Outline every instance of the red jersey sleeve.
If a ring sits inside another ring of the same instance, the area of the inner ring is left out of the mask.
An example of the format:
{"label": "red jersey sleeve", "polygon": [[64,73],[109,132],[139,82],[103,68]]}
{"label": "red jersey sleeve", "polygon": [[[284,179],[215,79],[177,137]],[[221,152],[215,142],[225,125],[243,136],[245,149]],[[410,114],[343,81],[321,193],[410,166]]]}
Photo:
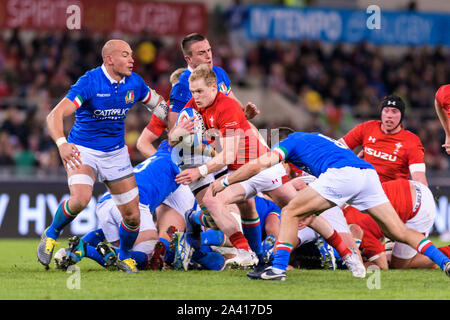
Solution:
{"label": "red jersey sleeve", "polygon": [[350,149],[354,149],[355,147],[360,146],[363,144],[364,132],[364,123],[358,125],[347,133],[343,138],[343,139],[347,145]]}
{"label": "red jersey sleeve", "polygon": [[436,93],[435,98],[441,108],[445,109],[449,114],[450,110],[450,84],[448,84],[440,87]]}
{"label": "red jersey sleeve", "polygon": [[408,149],[408,165],[420,163],[424,163],[424,157],[425,149],[422,144],[420,140],[417,136],[413,134],[412,138],[408,139],[408,144],[409,142],[410,146]]}
{"label": "red jersey sleeve", "polygon": [[146,128],[158,137],[161,136],[164,130],[167,126],[167,124],[158,118],[154,115],[152,115],[152,117]]}
{"label": "red jersey sleeve", "polygon": [[361,242],[360,246],[360,250],[363,256],[364,256],[368,259],[374,258],[376,256],[386,251],[383,243],[378,239],[372,235],[370,234],[365,234]]}

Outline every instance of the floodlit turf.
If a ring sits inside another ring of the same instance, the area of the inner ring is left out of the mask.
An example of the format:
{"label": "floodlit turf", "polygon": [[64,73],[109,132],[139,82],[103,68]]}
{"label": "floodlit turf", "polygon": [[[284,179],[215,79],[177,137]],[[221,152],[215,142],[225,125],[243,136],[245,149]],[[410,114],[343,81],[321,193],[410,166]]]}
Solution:
{"label": "floodlit turf", "polygon": [[[378,300],[413,299],[450,300],[450,280],[441,270],[393,270],[369,273],[366,279],[352,278],[350,271],[304,270],[297,269],[289,272],[285,282],[258,281],[247,279],[245,270],[226,270],[222,272],[206,271],[143,271],[138,274],[132,275],[104,270],[93,262],[86,259],[78,264],[78,271],[68,273],[52,268],[47,271],[37,262],[36,249],[39,240],[0,240],[1,255],[0,274],[0,299],[23,299],[32,300],[36,299],[51,300],[70,299],[108,300],[112,299],[131,300],[151,299],[166,300],[258,300],[315,299]],[[67,245],[67,241],[63,239],[57,249]]]}

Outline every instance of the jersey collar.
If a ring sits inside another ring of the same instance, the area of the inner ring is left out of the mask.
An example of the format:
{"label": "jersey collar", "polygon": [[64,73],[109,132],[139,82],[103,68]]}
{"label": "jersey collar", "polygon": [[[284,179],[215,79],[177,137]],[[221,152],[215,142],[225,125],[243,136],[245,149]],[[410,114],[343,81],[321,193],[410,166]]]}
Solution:
{"label": "jersey collar", "polygon": [[125,77],[122,78],[119,82],[111,77],[107,71],[105,66],[106,65],[102,64],[101,68],[104,74],[111,83],[111,84],[122,83],[124,84],[125,82]]}

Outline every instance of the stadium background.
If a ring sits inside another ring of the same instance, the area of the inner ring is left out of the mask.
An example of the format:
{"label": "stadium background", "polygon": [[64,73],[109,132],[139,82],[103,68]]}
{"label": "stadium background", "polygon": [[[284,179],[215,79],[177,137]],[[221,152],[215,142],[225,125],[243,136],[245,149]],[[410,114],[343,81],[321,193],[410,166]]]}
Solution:
{"label": "stadium background", "polygon": [[[215,64],[223,67],[231,77],[233,90],[240,101],[254,101],[262,112],[253,122],[259,129],[270,129],[282,125],[301,131],[319,131],[338,139],[359,122],[379,117],[378,102],[385,94],[395,92],[407,102],[405,127],[419,136],[426,150],[427,177],[437,202],[438,212],[433,232],[445,241],[450,240],[450,184],[449,159],[440,146],[444,139],[444,134],[434,110],[434,94],[439,86],[450,82],[450,37],[447,32],[450,22],[450,2],[443,0],[422,1],[310,0],[248,1],[183,1],[155,2],[133,0],[113,1],[63,0],[1,0],[0,5],[0,237],[38,237],[50,222],[59,202],[68,192],[65,174],[55,145],[49,136],[45,124],[46,115],[65,94],[70,86],[86,71],[101,64],[100,49],[108,38],[123,38],[130,43],[136,54],[134,71],[141,75],[149,85],[168,99],[170,90],[169,75],[177,68],[186,66],[179,45],[181,38],[192,31],[206,34],[212,46]],[[135,106],[128,115],[126,123],[126,141],[134,165],[144,159],[136,149],[136,139],[151,117],[143,106]],[[65,234],[83,234],[96,227],[95,206],[97,197],[106,189],[96,183],[95,195],[88,206]],[[366,23],[372,14],[365,10],[375,3],[381,10],[381,29],[370,30]],[[81,9],[81,29],[69,29],[72,13],[65,10],[72,4]],[[69,117],[65,124],[66,135],[73,120]]]}

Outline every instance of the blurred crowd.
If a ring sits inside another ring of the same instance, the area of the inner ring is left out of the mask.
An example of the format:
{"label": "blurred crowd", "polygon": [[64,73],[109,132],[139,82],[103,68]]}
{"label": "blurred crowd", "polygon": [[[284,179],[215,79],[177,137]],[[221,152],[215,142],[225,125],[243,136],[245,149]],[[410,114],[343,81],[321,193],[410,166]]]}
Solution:
{"label": "blurred crowd", "polygon": [[[388,93],[396,93],[404,99],[407,105],[405,127],[419,135],[426,149],[426,162],[429,170],[448,170],[448,159],[440,146],[444,139],[433,105],[435,92],[440,85],[450,82],[450,55],[442,48],[410,48],[403,54],[390,56],[382,53],[381,48],[365,43],[353,46],[324,44],[308,41],[289,43],[263,41],[255,42],[243,42],[241,30],[235,25],[224,23],[233,20],[228,11],[214,21],[226,31],[208,35],[212,46],[216,65],[223,66],[230,76],[234,87],[259,87],[279,92],[301,109],[311,114],[313,120],[307,128],[294,128],[303,131],[320,131],[338,139],[359,122],[379,118],[378,102]],[[110,35],[90,35],[82,33],[73,34],[61,32],[36,32],[30,41],[25,41],[20,30],[0,33],[0,166],[10,166],[22,168],[45,168],[49,170],[61,168],[58,152],[46,129],[45,120],[47,114],[66,93],[70,87],[84,72],[101,64],[100,49]],[[165,97],[169,97],[170,89],[169,76],[176,68],[185,66],[179,45],[179,39],[164,41],[142,35],[128,40],[135,51],[135,71],[142,76],[147,83]],[[129,147],[133,163],[141,162],[142,156],[135,148],[137,138],[151,117],[144,107],[132,108],[126,121],[126,142]],[[74,118],[68,117],[65,126],[67,136]],[[267,127],[290,124],[286,119],[286,123],[267,123]]]}

